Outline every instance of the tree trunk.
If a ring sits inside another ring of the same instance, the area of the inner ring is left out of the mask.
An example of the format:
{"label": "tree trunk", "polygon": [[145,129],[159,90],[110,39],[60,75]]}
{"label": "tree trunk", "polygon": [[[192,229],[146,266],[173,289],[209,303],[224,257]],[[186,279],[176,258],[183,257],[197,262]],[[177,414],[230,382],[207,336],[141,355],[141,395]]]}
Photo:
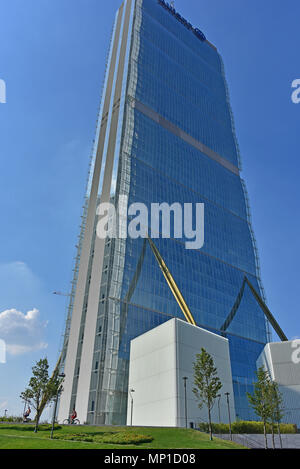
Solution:
{"label": "tree trunk", "polygon": [[280,443],[281,450],[283,448],[281,434],[280,427],[280,423],[278,423],[278,432]]}
{"label": "tree trunk", "polygon": [[272,441],[273,449],[275,449],[275,441],[274,428],[274,424],[273,421],[271,425],[272,431]]}
{"label": "tree trunk", "polygon": [[35,420],[35,427],[34,432],[37,433],[38,429],[39,422],[40,418],[40,416],[39,412],[37,412]]}
{"label": "tree trunk", "polygon": [[265,445],[265,449],[268,449],[267,435],[266,422],[264,421],[263,423],[264,427],[264,431]]}
{"label": "tree trunk", "polygon": [[208,411],[209,427],[210,438],[211,442],[213,440],[212,429],[211,416],[211,412],[210,407],[208,407]]}

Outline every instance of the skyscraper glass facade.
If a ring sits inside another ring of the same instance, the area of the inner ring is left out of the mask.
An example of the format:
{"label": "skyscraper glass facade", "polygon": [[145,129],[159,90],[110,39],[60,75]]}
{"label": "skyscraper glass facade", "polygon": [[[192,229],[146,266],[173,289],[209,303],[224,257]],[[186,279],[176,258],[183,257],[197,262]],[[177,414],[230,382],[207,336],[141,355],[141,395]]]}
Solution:
{"label": "skyscraper glass facade", "polygon": [[[153,203],[205,203],[205,244],[201,250],[186,250],[184,239],[154,239],[155,243],[181,291],[198,325],[220,334],[220,330],[236,299],[245,275],[262,295],[255,244],[250,222],[244,185],[240,175],[239,154],[222,61],[215,47],[161,2],[156,0],[137,0],[131,4],[121,92],[118,104],[120,108],[109,184],[109,198],[117,204],[120,196],[128,196],[128,203],[142,203],[149,207]],[[104,244],[94,329],[89,342],[91,361],[91,372],[85,388],[88,395],[86,420],[91,423],[106,424],[126,424],[130,340],[174,317],[183,318],[182,313],[171,292],[148,245],[141,239],[122,239],[107,239]],[[247,402],[246,392],[252,390],[257,358],[267,341],[267,327],[263,313],[247,288],[237,313],[225,335],[229,339],[236,411],[240,419],[254,418]],[[82,364],[82,343],[87,329],[86,314],[89,308],[89,296],[93,294],[89,287],[93,273],[92,265],[95,261],[95,234],[89,246],[89,264],[85,287],[85,303],[82,307],[70,406],[78,405],[78,378]],[[103,155],[98,198],[104,190],[108,160]],[[111,107],[117,105],[111,97]],[[96,218],[94,213],[93,230]]]}

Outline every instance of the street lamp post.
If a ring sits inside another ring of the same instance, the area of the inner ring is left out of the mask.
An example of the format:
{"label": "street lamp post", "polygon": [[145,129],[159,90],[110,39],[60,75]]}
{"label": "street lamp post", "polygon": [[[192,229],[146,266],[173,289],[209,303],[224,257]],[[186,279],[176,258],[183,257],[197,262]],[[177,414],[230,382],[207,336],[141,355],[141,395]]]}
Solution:
{"label": "street lamp post", "polygon": [[225,393],[225,394],[227,401],[228,410],[229,422],[230,439],[232,440],[232,436],[231,421],[230,411],[229,398],[230,393],[228,392]]}
{"label": "street lamp post", "polygon": [[131,400],[131,425],[130,423],[131,427],[133,423],[133,393],[136,391],[133,389],[129,389],[129,392]]}
{"label": "street lamp post", "polygon": [[25,398],[24,405],[23,416],[25,413],[27,404],[27,400]]}
{"label": "street lamp post", "polygon": [[221,419],[220,408],[220,404],[221,394],[219,394],[217,395],[218,401],[218,409],[219,423],[221,423]]}
{"label": "street lamp post", "polygon": [[[59,384],[56,395],[54,408],[52,420],[52,425],[50,438],[53,439],[54,425],[55,425],[56,415],[58,400],[59,395],[62,389],[61,384],[60,382],[60,386]],[[65,374],[61,373],[63,374],[59,374],[58,377],[63,378],[61,379],[65,378]]]}
{"label": "street lamp post", "polygon": [[187,427],[187,387],[186,383],[188,379],[188,377],[183,377],[184,384],[185,396],[185,419],[186,429]]}

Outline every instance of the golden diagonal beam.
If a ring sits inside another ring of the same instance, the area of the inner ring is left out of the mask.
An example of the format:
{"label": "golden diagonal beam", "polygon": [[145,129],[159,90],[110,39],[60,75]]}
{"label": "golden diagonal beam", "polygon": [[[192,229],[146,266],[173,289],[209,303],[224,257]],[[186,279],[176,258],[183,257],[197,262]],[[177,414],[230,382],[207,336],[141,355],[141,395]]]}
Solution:
{"label": "golden diagonal beam", "polygon": [[151,239],[151,238],[147,237],[148,241],[150,245],[152,251],[166,280],[168,285],[174,296],[186,319],[188,323],[193,325],[197,325],[177,285],[158,250]]}

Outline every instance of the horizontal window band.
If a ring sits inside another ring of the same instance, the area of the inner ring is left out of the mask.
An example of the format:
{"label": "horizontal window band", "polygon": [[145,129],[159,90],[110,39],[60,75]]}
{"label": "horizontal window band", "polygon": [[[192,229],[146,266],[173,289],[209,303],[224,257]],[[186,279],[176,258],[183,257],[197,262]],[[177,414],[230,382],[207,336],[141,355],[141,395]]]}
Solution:
{"label": "horizontal window band", "polygon": [[218,163],[233,173],[239,176],[240,175],[238,167],[234,165],[224,158],[199,141],[195,139],[171,122],[166,119],[160,115],[155,111],[134,98],[129,97],[131,104],[139,111],[149,118],[154,121],[173,134],[180,138],[184,141],[200,151],[204,154]]}

